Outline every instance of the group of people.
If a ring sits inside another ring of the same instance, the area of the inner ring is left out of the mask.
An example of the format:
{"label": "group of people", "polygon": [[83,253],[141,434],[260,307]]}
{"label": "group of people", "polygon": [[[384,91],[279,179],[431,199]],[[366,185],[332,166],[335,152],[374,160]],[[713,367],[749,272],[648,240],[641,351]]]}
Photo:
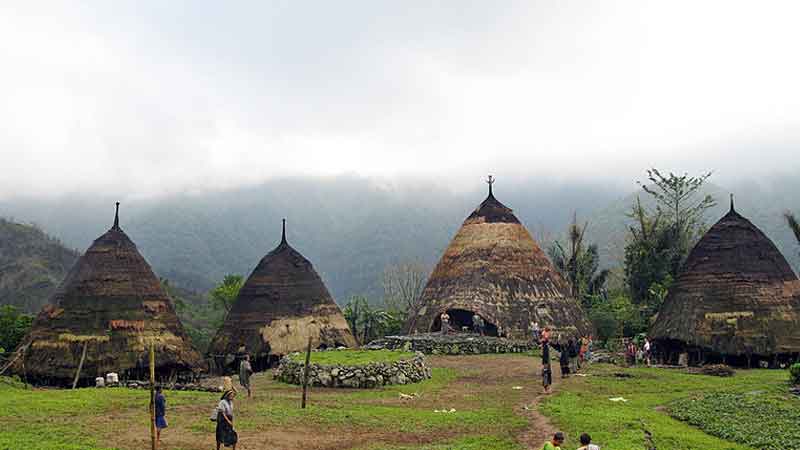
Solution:
{"label": "group of people", "polygon": [[560,352],[559,361],[562,377],[566,378],[571,374],[577,373],[581,366],[591,359],[593,340],[592,336],[582,336],[578,341],[571,338],[565,343],[559,343],[551,344],[551,330],[546,326],[542,331],[537,323],[533,323],[531,328],[534,341],[541,347],[542,353],[542,374],[544,393],[549,395],[552,382],[552,370],[550,362],[550,349],[552,345]]}
{"label": "group of people", "polygon": [[637,365],[643,363],[650,367],[653,353],[653,344],[646,336],[640,346],[633,340],[629,341],[625,346],[625,351],[626,361],[629,366]]}
{"label": "group of people", "polygon": [[[474,333],[484,336],[486,332],[486,327],[485,320],[479,314],[475,313],[471,318],[471,328]],[[440,327],[441,334],[445,335],[448,334],[451,329],[450,316],[447,311],[443,311],[439,316],[441,324],[441,329]]]}
{"label": "group of people", "polygon": [[[544,443],[542,450],[561,450],[561,445],[563,445],[566,439],[563,432],[556,432],[551,440]],[[591,443],[591,438],[589,434],[583,433],[579,438],[581,446],[577,450],[600,450],[600,447]]]}
{"label": "group of people", "polygon": [[[234,400],[238,393],[231,378],[226,376],[222,378],[223,384],[223,393],[218,403],[211,413],[210,420],[216,422],[215,436],[216,440],[216,449],[220,450],[220,446],[231,447],[235,450],[238,442],[238,435],[234,428]],[[155,387],[156,392],[154,404],[155,412],[155,422],[157,447],[161,447],[161,436],[162,430],[168,427],[166,416],[166,400],[161,385]],[[250,377],[254,372],[248,355],[244,355],[239,366],[239,383],[246,391],[249,399],[252,395]]]}

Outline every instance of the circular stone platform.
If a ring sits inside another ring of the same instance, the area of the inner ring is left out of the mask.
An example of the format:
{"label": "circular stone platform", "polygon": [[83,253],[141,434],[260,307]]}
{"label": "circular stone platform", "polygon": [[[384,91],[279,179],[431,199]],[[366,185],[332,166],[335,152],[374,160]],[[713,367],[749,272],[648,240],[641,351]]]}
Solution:
{"label": "circular stone platform", "polygon": [[368,349],[381,349],[413,351],[429,354],[463,355],[468,354],[507,353],[523,353],[535,348],[532,342],[519,341],[489,336],[482,336],[471,333],[455,333],[444,335],[437,333],[420,334],[400,336],[389,336],[372,342],[363,348]]}
{"label": "circular stone platform", "polygon": [[[423,353],[389,352],[395,353],[384,361],[370,361],[362,356],[373,352],[344,350],[334,351],[313,352],[309,369],[309,385],[314,386],[348,388],[373,388],[386,385],[415,383],[431,378],[431,369],[426,365]],[[275,379],[289,384],[302,385],[304,370],[304,355],[294,354],[282,358],[278,367],[275,372]],[[323,363],[314,363],[315,356],[322,355],[327,353],[336,353],[335,358],[318,358]],[[347,363],[348,357],[347,352],[353,352],[353,363]],[[332,364],[324,362],[326,359],[338,362]]]}

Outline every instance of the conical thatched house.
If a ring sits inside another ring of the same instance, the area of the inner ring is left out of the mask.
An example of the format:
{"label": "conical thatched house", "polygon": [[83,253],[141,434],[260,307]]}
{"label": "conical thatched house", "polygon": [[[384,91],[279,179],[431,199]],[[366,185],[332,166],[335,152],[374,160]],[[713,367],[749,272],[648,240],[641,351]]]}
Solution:
{"label": "conical thatched house", "polygon": [[159,281],[134,244],[119,226],[118,204],[113,227],[95,241],[75,264],[51,299],[36,318],[29,334],[23,342],[24,356],[13,366],[16,372],[24,375],[29,379],[48,384],[67,384],[72,382],[83,359],[80,375],[81,383],[93,382],[94,378],[114,371],[123,378],[146,379],[149,373],[149,349],[151,342],[155,343],[157,378],[189,377],[201,368],[203,362],[200,354],[193,349],[170,300],[161,287]]}
{"label": "conical thatched house", "polygon": [[357,344],[345,319],[323,282],[309,261],[287,243],[284,220],[281,242],[276,248],[263,257],[246,281],[220,329],[209,347],[209,354],[218,371],[225,371],[235,367],[237,357],[245,353],[251,355],[254,370],[263,370],[288,353],[305,350],[311,337],[313,349],[346,346],[356,348]]}
{"label": "conical thatched house", "polygon": [[800,351],[800,282],[785,259],[770,239],[748,220],[736,212],[731,198],[731,210],[709,229],[689,254],[664,303],[650,332],[656,343],[656,349],[671,362],[677,362],[679,353],[687,352],[690,364],[712,361],[722,361],[741,366],[753,364],[758,360],[774,363],[782,359],[796,358]]}
{"label": "conical thatched house", "polygon": [[554,336],[561,340],[591,333],[592,328],[578,302],[568,295],[568,286],[541,249],[510,209],[493,197],[492,187],[493,179],[489,178],[489,195],[463,223],[445,251],[430,277],[422,293],[422,308],[417,316],[411,318],[408,327],[411,333],[441,330],[440,315],[446,311],[450,317],[450,329],[458,329],[471,326],[472,316],[476,313],[483,318],[487,334],[530,340],[530,326],[536,321],[540,327],[551,327]]}

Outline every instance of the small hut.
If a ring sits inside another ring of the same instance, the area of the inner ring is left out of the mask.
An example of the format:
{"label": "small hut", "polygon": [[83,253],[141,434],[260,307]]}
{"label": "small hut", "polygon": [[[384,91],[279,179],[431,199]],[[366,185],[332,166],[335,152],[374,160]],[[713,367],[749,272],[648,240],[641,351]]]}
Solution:
{"label": "small hut", "polygon": [[242,287],[222,326],[209,346],[209,356],[217,370],[223,372],[235,368],[237,358],[244,354],[251,355],[254,370],[262,370],[272,365],[282,356],[292,352],[305,350],[310,338],[313,349],[337,347],[356,347],[357,343],[343,315],[311,263],[287,242],[284,219],[282,237],[278,246],[262,258]]}
{"label": "small hut", "polygon": [[446,311],[450,318],[450,328],[458,330],[471,328],[473,315],[483,318],[485,332],[490,335],[500,335],[517,339],[530,339],[531,326],[537,322],[541,328],[550,327],[553,331],[552,335],[560,340],[591,334],[592,328],[577,300],[570,297],[567,284],[513,212],[494,197],[492,187],[494,181],[490,175],[488,196],[465,220],[440,259],[423,290],[419,314],[411,318],[407,326],[411,333],[437,331],[441,329],[440,315]]}
{"label": "small hut", "polygon": [[148,263],[137,250],[136,246],[119,226],[119,202],[112,228],[95,240],[74,265],[52,297],[36,318],[19,351],[22,355],[14,366],[14,371],[37,383],[63,385],[72,383],[75,377],[84,385],[109,372],[116,372],[124,379],[146,379],[149,375],[149,347],[154,343],[157,376],[161,379],[191,378],[201,369],[203,362],[201,355],[194,349],[178,318],[173,305]]}
{"label": "small hut", "polygon": [[800,282],[788,263],[770,239],[759,229],[736,211],[731,197],[730,211],[710,228],[691,251],[672,286],[650,331],[658,352],[670,363],[677,363],[680,354],[685,354],[689,364],[701,364],[707,362],[723,362],[740,366],[750,366],[760,363],[773,365],[781,361],[796,359],[800,353]]}

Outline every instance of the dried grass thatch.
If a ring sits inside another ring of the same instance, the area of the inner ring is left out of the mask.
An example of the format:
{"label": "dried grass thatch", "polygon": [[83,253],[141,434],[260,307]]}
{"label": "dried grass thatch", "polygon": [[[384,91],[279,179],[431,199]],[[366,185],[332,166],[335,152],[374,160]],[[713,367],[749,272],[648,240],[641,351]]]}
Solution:
{"label": "dried grass thatch", "polygon": [[[578,302],[568,295],[569,290],[564,280],[512,211],[495,198],[490,187],[489,195],[465,221],[452,240],[432,273],[422,294],[423,309],[408,324],[409,332],[425,332],[440,329],[439,315],[450,310],[451,322],[463,323],[465,318],[476,312],[487,322],[489,334],[500,332],[506,336],[519,339],[530,339],[530,325],[535,321],[543,328],[547,326],[554,330],[553,336],[563,340],[591,333],[592,328]],[[456,314],[464,317],[454,318]]]}
{"label": "dried grass thatch", "polygon": [[87,351],[80,378],[92,380],[111,371],[141,377],[148,369],[148,354],[150,342],[155,342],[158,377],[193,373],[204,365],[201,356],[193,349],[170,300],[161,287],[159,281],[134,244],[118,225],[118,215],[113,227],[95,241],[73,267],[54,295],[37,317],[30,332],[23,342],[27,349],[14,368],[16,372],[42,382],[62,384],[73,381],[84,345]]}
{"label": "dried grass thatch", "polygon": [[239,355],[246,353],[254,357],[254,366],[258,369],[263,369],[282,355],[306,349],[310,337],[314,348],[343,346],[352,347],[358,346],[339,308],[310,262],[286,242],[285,225],[281,243],[262,259],[245,282],[223,324],[209,347],[209,353],[218,369],[223,370]]}
{"label": "dried grass thatch", "polygon": [[732,202],[730,211],[713,226],[694,247],[671,288],[650,333],[662,349],[694,350],[719,357],[772,358],[778,355],[800,354],[800,282],[785,259],[769,238],[748,220],[736,212]]}

